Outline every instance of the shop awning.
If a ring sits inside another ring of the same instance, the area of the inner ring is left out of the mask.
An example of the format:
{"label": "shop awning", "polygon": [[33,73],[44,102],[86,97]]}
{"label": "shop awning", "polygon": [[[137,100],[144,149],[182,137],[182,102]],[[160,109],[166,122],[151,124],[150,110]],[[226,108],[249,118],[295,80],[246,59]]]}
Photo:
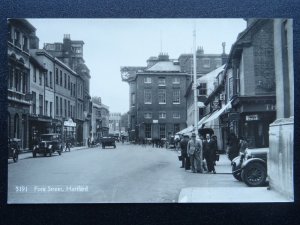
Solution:
{"label": "shop awning", "polygon": [[176,133],[178,135],[180,135],[188,133],[193,131],[194,130],[194,126],[192,125]]}
{"label": "shop awning", "polygon": [[211,114],[209,114],[205,116],[198,122],[197,127],[198,125],[198,129],[201,128],[202,125],[205,121]]}
{"label": "shop awning", "polygon": [[230,108],[231,108],[231,101],[229,102],[223,107],[219,110],[214,112],[213,114],[204,121],[203,120],[203,124],[207,123],[208,122],[218,118],[224,111]]}

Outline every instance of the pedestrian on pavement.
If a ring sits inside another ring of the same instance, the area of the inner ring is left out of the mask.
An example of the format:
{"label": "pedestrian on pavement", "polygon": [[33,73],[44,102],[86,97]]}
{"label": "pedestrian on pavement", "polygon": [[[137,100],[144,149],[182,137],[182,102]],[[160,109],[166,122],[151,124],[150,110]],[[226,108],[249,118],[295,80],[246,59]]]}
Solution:
{"label": "pedestrian on pavement", "polygon": [[248,146],[248,144],[244,137],[240,137],[239,140],[239,151],[240,153],[244,153],[246,149]]}
{"label": "pedestrian on pavement", "polygon": [[208,171],[208,173],[213,173],[215,174],[216,172],[214,167],[214,163],[216,158],[216,152],[217,148],[216,146],[216,142],[211,139],[210,134],[206,134],[206,140],[204,142],[204,157],[207,163]]}
{"label": "pedestrian on pavement", "polygon": [[227,151],[228,157],[231,161],[236,157],[239,155],[238,140],[238,139],[235,134],[236,133],[230,133],[227,143],[228,146]]}
{"label": "pedestrian on pavement", "polygon": [[196,140],[196,134],[194,133],[192,133],[192,138],[188,143],[187,151],[190,158],[191,168],[193,173],[197,173],[196,172],[202,173],[203,172],[202,165],[202,154],[203,149],[202,142],[198,140]]}
{"label": "pedestrian on pavement", "polygon": [[185,168],[185,170],[188,170],[190,166],[190,163],[188,159],[187,161],[188,156],[187,151],[187,147],[189,139],[189,136],[187,135],[183,135],[183,137],[181,141],[180,140],[181,156],[182,160],[182,164],[181,168]]}

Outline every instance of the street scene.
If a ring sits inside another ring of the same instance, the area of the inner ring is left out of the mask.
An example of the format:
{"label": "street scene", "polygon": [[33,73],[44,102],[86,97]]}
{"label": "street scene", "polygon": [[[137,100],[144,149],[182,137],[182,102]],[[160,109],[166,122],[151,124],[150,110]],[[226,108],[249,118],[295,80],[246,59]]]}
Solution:
{"label": "street scene", "polygon": [[[280,202],[294,202],[293,180],[294,110],[293,19],[129,19],[8,19],[8,108],[7,112],[8,152],[8,204],[44,203],[165,203]],[[49,34],[48,27],[56,28],[56,33]]]}

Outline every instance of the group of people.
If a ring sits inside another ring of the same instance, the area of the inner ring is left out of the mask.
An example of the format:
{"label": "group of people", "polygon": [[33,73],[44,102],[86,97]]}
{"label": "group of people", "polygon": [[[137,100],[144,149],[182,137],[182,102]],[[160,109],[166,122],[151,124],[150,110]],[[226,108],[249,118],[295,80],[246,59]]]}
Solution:
{"label": "group of people", "polygon": [[193,132],[190,140],[189,135],[183,135],[183,139],[180,142],[181,154],[181,158],[182,164],[181,168],[185,168],[185,170],[190,170],[194,173],[216,173],[215,167],[215,163],[217,159],[217,139],[215,135],[211,136],[210,134],[206,134],[205,139],[200,135],[200,140],[196,138],[196,134]]}

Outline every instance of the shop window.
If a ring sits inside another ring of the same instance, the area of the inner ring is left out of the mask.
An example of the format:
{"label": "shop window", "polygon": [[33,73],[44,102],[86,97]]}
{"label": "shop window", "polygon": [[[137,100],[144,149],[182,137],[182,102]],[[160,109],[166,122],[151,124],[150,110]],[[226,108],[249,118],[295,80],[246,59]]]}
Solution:
{"label": "shop window", "polygon": [[145,137],[147,138],[151,138],[152,137],[151,133],[152,134],[151,124],[145,124]]}
{"label": "shop window", "polygon": [[160,124],[159,130],[160,134],[159,132],[160,138],[161,139],[166,138],[166,125],[164,124]]}

